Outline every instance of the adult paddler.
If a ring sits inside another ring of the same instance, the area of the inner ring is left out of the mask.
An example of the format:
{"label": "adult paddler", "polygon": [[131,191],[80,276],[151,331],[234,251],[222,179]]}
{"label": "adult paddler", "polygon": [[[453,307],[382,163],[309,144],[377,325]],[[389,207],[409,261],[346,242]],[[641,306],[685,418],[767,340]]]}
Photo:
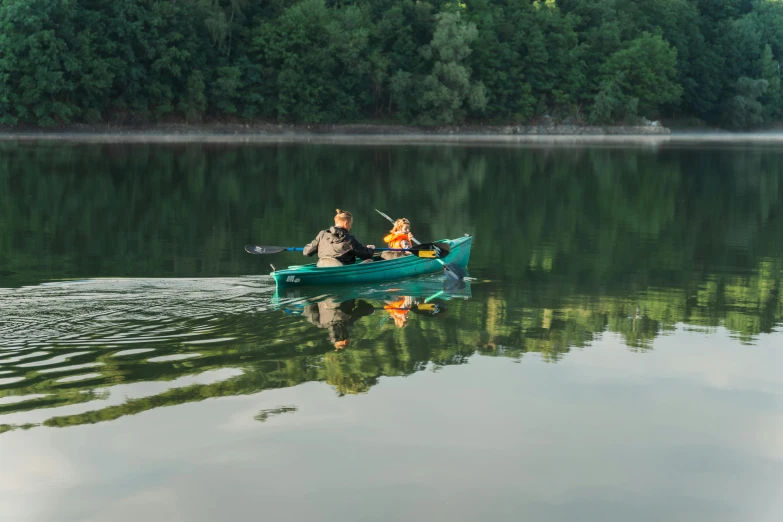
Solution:
{"label": "adult paddler", "polygon": [[319,259],[317,267],[330,267],[354,264],[357,257],[370,263],[374,253],[375,245],[363,246],[354,236],[349,233],[352,227],[353,217],[350,212],[337,209],[334,219],[334,226],[320,232],[315,239],[304,247],[303,254],[307,256],[318,254]]}

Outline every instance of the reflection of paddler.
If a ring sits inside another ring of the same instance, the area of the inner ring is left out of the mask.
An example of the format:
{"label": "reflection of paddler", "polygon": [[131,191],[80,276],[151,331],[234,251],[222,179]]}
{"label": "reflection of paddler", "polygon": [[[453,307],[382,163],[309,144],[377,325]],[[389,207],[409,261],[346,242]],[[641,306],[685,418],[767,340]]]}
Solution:
{"label": "reflection of paddler", "polygon": [[390,317],[394,320],[396,327],[401,328],[407,326],[410,317],[409,312],[431,317],[440,316],[445,316],[447,311],[446,307],[441,304],[424,300],[423,302],[418,298],[410,296],[398,297],[395,301],[388,301],[384,308],[388,312]]}
{"label": "reflection of paddler", "polygon": [[393,302],[388,302],[383,308],[388,311],[396,326],[400,328],[407,326],[409,318],[408,314],[414,304],[413,297],[405,296]]}
{"label": "reflection of paddler", "polygon": [[368,302],[353,299],[342,302],[330,298],[320,302],[306,305],[301,313],[309,322],[318,327],[328,329],[330,342],[334,345],[336,350],[346,347],[350,341],[348,326],[360,318],[372,314],[375,310]]}

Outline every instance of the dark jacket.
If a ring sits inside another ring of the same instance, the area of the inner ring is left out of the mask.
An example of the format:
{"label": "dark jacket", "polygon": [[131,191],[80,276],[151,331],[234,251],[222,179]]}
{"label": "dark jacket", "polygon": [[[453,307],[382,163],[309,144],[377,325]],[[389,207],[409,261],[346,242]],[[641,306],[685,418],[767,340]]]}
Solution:
{"label": "dark jacket", "polygon": [[304,247],[303,254],[306,256],[311,256],[317,253],[320,259],[334,259],[345,265],[355,263],[357,257],[364,259],[371,259],[373,255],[374,251],[364,246],[352,235],[348,231],[341,227],[333,226],[326,230],[321,231],[315,239]]}
{"label": "dark jacket", "polygon": [[315,326],[329,330],[329,338],[332,343],[349,339],[348,327],[359,319],[374,313],[374,307],[368,302],[361,300],[350,300],[343,302],[338,302],[331,297],[323,301],[306,305],[303,310],[302,316]]}

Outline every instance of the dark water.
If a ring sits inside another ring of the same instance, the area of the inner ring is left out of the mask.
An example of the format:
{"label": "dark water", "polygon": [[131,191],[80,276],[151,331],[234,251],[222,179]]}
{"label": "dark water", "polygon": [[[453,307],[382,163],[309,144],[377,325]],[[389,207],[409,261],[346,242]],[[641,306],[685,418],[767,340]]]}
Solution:
{"label": "dark water", "polygon": [[[0,143],[0,463],[0,515],[12,521],[120,521],[303,520],[770,521],[783,519],[783,294],[783,150],[775,146],[531,147],[444,145],[79,145],[63,143]],[[411,219],[416,236],[423,240],[474,234],[469,281],[462,287],[445,289],[442,274],[372,286],[275,292],[268,265],[301,264],[298,255],[250,256],[242,250],[245,242],[302,246],[329,222],[336,206],[352,211],[358,238],[379,244],[389,225],[372,209]]]}

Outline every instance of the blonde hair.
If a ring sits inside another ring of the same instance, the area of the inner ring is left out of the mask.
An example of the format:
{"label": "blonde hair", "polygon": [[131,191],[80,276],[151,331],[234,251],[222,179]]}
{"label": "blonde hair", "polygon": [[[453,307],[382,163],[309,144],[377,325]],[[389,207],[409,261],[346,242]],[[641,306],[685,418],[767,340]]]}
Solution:
{"label": "blonde hair", "polygon": [[410,223],[408,219],[406,218],[400,218],[395,221],[392,229],[389,233],[394,234],[402,230],[402,229],[406,224],[409,228],[410,227]]}
{"label": "blonde hair", "polygon": [[353,217],[351,213],[347,211],[343,211],[338,208],[336,210],[336,214],[334,218],[335,225],[339,225],[342,223],[353,223]]}
{"label": "blonde hair", "polygon": [[403,328],[407,326],[408,325],[408,321],[409,319],[407,314],[402,315],[394,314],[393,319],[397,328]]}

